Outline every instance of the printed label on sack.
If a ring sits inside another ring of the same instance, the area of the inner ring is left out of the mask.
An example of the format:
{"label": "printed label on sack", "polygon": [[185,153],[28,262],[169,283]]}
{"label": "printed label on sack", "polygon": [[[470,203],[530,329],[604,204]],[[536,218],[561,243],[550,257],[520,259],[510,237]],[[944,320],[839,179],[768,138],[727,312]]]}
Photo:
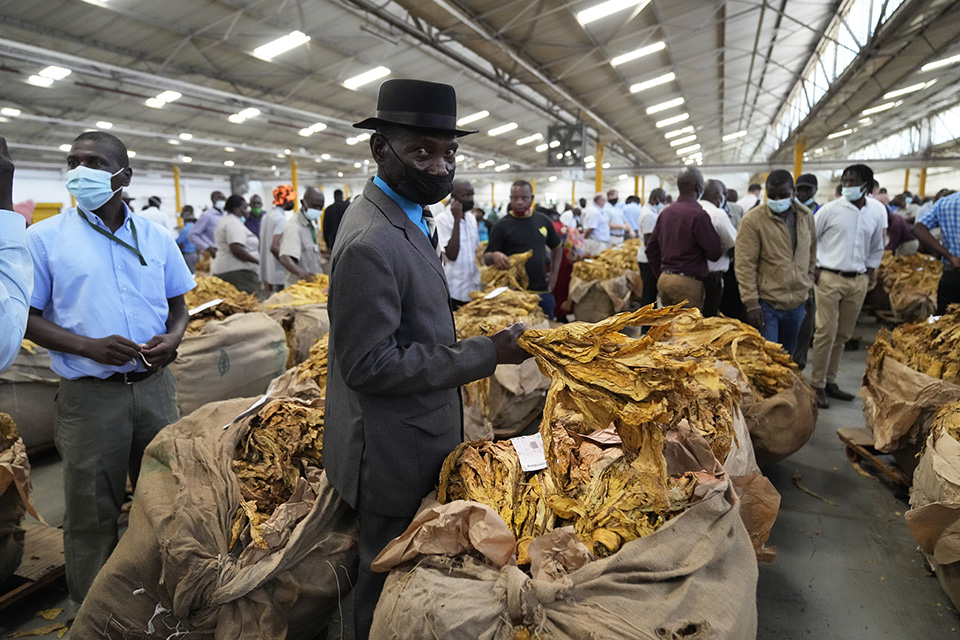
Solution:
{"label": "printed label on sack", "polygon": [[498,296],[508,290],[508,286],[502,286],[495,289],[484,297],[484,299],[492,299]]}
{"label": "printed label on sack", "polygon": [[189,310],[188,315],[191,316],[213,307],[223,302],[223,299],[215,299]]}
{"label": "printed label on sack", "polygon": [[519,457],[522,469],[526,472],[538,471],[546,468],[547,466],[542,438],[540,434],[516,437],[510,440]]}

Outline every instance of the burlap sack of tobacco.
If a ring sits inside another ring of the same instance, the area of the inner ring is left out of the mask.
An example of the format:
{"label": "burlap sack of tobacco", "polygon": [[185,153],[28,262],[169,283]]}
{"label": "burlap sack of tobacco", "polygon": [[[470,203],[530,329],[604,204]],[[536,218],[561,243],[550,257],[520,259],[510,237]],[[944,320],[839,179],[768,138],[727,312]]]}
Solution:
{"label": "burlap sack of tobacco", "polygon": [[569,296],[572,302],[572,311],[577,321],[596,322],[626,310],[633,296],[639,296],[642,288],[642,281],[637,272],[627,271],[619,276],[605,280],[585,281],[575,276],[571,278]]}
{"label": "burlap sack of tobacco", "polygon": [[322,474],[318,479],[315,501],[304,514],[304,502],[295,494],[275,512],[274,517],[288,519],[285,539],[267,551],[241,541],[231,548],[232,526],[243,498],[240,484],[232,466],[237,447],[257,412],[235,420],[252,405],[253,398],[211,403],[160,432],[146,451],[126,533],[93,584],[70,632],[75,638],[144,639],[183,637],[223,640],[312,640],[324,627],[355,580],[357,556],[356,518]]}
{"label": "burlap sack of tobacco", "polygon": [[[283,306],[265,309],[265,313],[284,328],[287,344],[290,351],[287,366],[289,368],[301,363],[309,356],[310,347],[319,339],[328,334],[330,324],[326,303],[295,306]],[[267,300],[272,300],[283,294],[281,292]]]}
{"label": "burlap sack of tobacco", "polygon": [[32,503],[32,486],[30,478],[30,465],[23,440],[19,436],[16,424],[9,414],[0,412],[0,585],[6,582],[19,567],[23,555],[25,533],[21,525],[24,515],[28,512],[42,522]]}
{"label": "burlap sack of tobacco", "polygon": [[815,395],[812,388],[795,372],[791,372],[792,382],[791,386],[767,398],[758,399],[753,395],[745,399],[741,406],[745,417],[757,462],[760,468],[765,468],[788,457],[804,446],[815,430],[818,414]]}
{"label": "burlap sack of tobacco", "polygon": [[25,342],[13,363],[7,370],[0,372],[0,409],[10,414],[18,426],[20,435],[27,450],[32,451],[52,446],[54,439],[54,401],[59,383],[59,377],[50,370],[51,362],[47,349]]}
{"label": "burlap sack of tobacco", "polygon": [[185,336],[178,350],[178,357],[170,367],[177,380],[179,406],[182,415],[186,415],[211,402],[259,395],[266,391],[271,380],[285,371],[288,357],[288,350],[283,329],[279,324],[262,312],[231,315],[221,321],[209,322],[198,334]]}
{"label": "burlap sack of tobacco", "polygon": [[[926,446],[913,477],[910,502],[912,509],[905,514],[906,523],[927,561],[937,576],[943,589],[956,607],[960,607],[960,442],[956,440],[960,426],[960,402],[943,409],[926,441]],[[943,428],[947,419],[952,421],[952,428]]]}
{"label": "burlap sack of tobacco", "polygon": [[932,295],[928,292],[915,287],[903,286],[889,292],[891,306],[900,322],[912,322],[924,319],[936,312],[937,306],[936,294]]}
{"label": "burlap sack of tobacco", "polygon": [[463,393],[464,415],[465,439],[504,438],[514,437],[535,420],[543,409],[546,391],[550,386],[550,379],[541,373],[535,361],[531,359],[517,365],[499,365],[491,377],[468,386]]}
{"label": "burlap sack of tobacco", "polygon": [[457,501],[442,505],[426,500],[410,528],[374,561],[374,570],[391,569],[374,617],[371,637],[380,640],[423,638],[506,640],[540,637],[554,640],[644,638],[693,638],[743,640],[757,637],[756,590],[758,571],[754,552],[740,515],[732,483],[725,476],[712,483],[699,500],[651,534],[626,543],[615,554],[597,560],[575,535],[571,526],[556,529],[535,539],[529,548],[531,573],[526,573],[516,566],[516,537],[494,510],[477,502]]}
{"label": "burlap sack of tobacco", "polygon": [[934,414],[941,406],[960,399],[960,386],[919,372],[886,355],[881,355],[878,359],[868,358],[861,394],[863,398],[863,410],[866,425],[873,430],[875,448],[883,452],[893,452],[922,442]]}

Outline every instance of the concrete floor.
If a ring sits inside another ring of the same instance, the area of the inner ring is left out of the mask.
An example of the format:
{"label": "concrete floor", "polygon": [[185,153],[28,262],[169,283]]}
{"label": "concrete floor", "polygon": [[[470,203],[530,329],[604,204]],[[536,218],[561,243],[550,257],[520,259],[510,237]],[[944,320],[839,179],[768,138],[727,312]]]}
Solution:
{"label": "concrete floor", "polygon": [[[768,475],[782,495],[781,511],[769,543],[780,550],[774,563],[761,565],[758,589],[759,639],[769,640],[869,638],[873,640],[936,639],[956,636],[960,627],[960,618],[924,564],[903,521],[903,513],[909,508],[906,491],[883,480],[864,477],[847,461],[835,430],[842,426],[863,426],[859,399],[851,403],[834,402],[831,409],[821,411],[816,433],[802,450],[768,471]],[[36,505],[51,525],[61,524],[63,507],[60,462],[54,452],[32,458]],[[47,623],[32,616],[36,611],[65,605],[66,591],[62,584],[53,586],[0,615],[0,637]],[[845,353],[838,383],[851,393],[859,390],[866,354],[866,350]],[[797,472],[803,485],[838,504],[834,507],[799,490],[792,479]],[[871,343],[876,325],[864,324],[859,328],[865,345]]]}

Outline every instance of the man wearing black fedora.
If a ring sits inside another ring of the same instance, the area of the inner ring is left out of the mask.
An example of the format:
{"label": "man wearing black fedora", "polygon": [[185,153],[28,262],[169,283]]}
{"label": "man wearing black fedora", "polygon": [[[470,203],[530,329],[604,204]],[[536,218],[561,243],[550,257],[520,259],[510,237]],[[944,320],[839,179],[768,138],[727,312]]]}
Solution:
{"label": "man wearing black fedora", "polygon": [[523,324],[514,325],[491,336],[457,341],[446,279],[437,248],[437,233],[426,205],[437,203],[452,191],[459,137],[473,132],[456,129],[456,95],[452,86],[417,80],[388,80],[380,88],[376,115],[353,126],[376,131],[370,138],[370,150],[378,166],[377,174],[345,211],[331,259],[330,337],[323,461],[329,478],[345,501],[358,511],[360,526],[360,571],[355,591],[356,638],[367,638],[386,575],[372,573],[369,565],[382,548],[409,525],[422,499],[435,488],[444,458],[462,441],[461,385],[492,375],[498,363],[518,363],[530,356],[516,346]]}

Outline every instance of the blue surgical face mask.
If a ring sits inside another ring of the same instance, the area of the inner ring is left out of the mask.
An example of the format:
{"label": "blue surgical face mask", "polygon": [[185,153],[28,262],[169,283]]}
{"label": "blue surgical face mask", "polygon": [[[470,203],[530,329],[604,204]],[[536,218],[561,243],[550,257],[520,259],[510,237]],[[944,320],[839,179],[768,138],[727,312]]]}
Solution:
{"label": "blue surgical face mask", "polygon": [[111,178],[121,173],[123,168],[112,174],[80,165],[66,172],[66,187],[68,191],[76,200],[80,208],[89,212],[95,211],[108,202],[116,194],[123,188],[112,189]]}
{"label": "blue surgical face mask", "polygon": [[322,209],[306,208],[304,211],[304,216],[309,220],[313,221],[317,220],[321,217],[322,213]]}
{"label": "blue surgical face mask", "polygon": [[845,199],[853,203],[863,197],[864,193],[863,185],[858,186],[850,187],[842,187],[842,194]]}
{"label": "blue surgical face mask", "polygon": [[778,200],[770,199],[768,197],[767,204],[768,206],[773,212],[778,214],[783,213],[789,209],[791,204],[792,198],[787,198]]}
{"label": "blue surgical face mask", "polygon": [[725,206],[727,201],[725,196],[722,196],[721,203],[720,201],[719,207],[720,209],[724,209]]}
{"label": "blue surgical face mask", "polygon": [[802,203],[808,207],[813,205],[815,201],[814,197],[812,197]]}

